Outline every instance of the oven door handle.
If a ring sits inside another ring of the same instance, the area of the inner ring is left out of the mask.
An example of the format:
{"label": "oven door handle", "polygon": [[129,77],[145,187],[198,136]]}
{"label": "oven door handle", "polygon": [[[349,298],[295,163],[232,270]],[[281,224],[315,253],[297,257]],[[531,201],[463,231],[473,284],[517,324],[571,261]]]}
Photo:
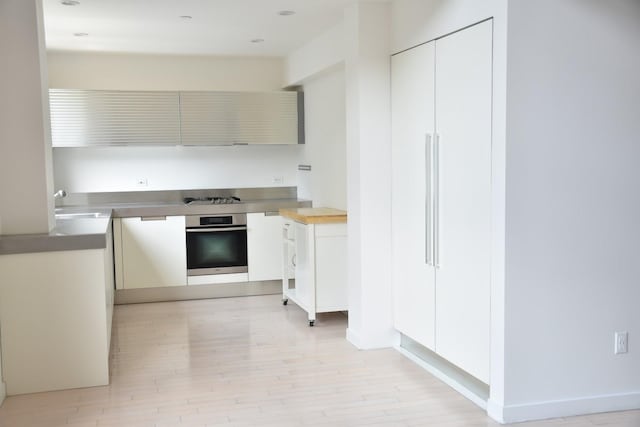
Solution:
{"label": "oven door handle", "polygon": [[187,234],[188,233],[212,233],[216,232],[233,231],[246,231],[248,227],[231,227],[227,228],[208,228],[190,229],[186,229]]}

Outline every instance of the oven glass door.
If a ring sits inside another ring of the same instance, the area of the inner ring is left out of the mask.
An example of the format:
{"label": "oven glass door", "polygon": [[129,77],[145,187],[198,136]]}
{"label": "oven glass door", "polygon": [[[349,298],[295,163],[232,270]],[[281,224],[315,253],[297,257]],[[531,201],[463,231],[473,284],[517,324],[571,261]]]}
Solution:
{"label": "oven glass door", "polygon": [[240,228],[218,229],[187,229],[187,260],[188,276],[235,273],[244,273],[248,271],[247,264],[247,232],[245,227]]}

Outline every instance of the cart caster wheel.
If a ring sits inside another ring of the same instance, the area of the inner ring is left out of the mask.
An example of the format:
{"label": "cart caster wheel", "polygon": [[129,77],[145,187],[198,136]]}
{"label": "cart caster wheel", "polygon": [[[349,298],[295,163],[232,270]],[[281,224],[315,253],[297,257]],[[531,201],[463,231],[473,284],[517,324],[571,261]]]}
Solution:
{"label": "cart caster wheel", "polygon": [[309,327],[313,327],[315,323],[315,322],[314,320],[310,320],[309,323]]}
{"label": "cart caster wheel", "polygon": [[282,301],[282,303],[285,307],[288,303],[288,299],[287,301],[286,299]]}

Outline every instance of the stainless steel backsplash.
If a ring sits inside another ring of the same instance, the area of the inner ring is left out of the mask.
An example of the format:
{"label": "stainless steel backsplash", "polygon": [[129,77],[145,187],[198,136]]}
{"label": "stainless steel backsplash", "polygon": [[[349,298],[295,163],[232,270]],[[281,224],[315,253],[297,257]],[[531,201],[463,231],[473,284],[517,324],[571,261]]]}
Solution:
{"label": "stainless steel backsplash", "polygon": [[185,197],[197,197],[220,196],[227,197],[234,196],[246,201],[281,199],[297,199],[297,187],[268,187],[262,188],[218,189],[179,190],[159,191],[110,192],[82,193],[69,193],[67,197],[56,200],[56,207],[71,206],[104,205],[134,203],[181,203]]}

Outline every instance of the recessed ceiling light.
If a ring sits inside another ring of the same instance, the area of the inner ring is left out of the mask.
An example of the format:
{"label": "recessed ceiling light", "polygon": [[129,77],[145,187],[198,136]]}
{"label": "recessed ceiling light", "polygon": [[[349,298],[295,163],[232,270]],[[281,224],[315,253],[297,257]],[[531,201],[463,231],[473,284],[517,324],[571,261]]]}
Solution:
{"label": "recessed ceiling light", "polygon": [[193,18],[192,16],[188,15],[183,15],[179,17],[184,20],[189,20]]}
{"label": "recessed ceiling light", "polygon": [[297,12],[290,10],[283,10],[278,12],[278,15],[283,16],[290,16],[295,14]]}
{"label": "recessed ceiling light", "polygon": [[261,43],[265,41],[264,39],[260,38],[256,38],[251,40],[250,39],[251,43]]}
{"label": "recessed ceiling light", "polygon": [[76,0],[65,0],[61,1],[61,4],[67,6],[75,6],[79,4],[80,2]]}
{"label": "recessed ceiling light", "polygon": [[89,35],[88,33],[82,32],[77,32],[72,34],[75,36],[78,37],[85,37]]}

